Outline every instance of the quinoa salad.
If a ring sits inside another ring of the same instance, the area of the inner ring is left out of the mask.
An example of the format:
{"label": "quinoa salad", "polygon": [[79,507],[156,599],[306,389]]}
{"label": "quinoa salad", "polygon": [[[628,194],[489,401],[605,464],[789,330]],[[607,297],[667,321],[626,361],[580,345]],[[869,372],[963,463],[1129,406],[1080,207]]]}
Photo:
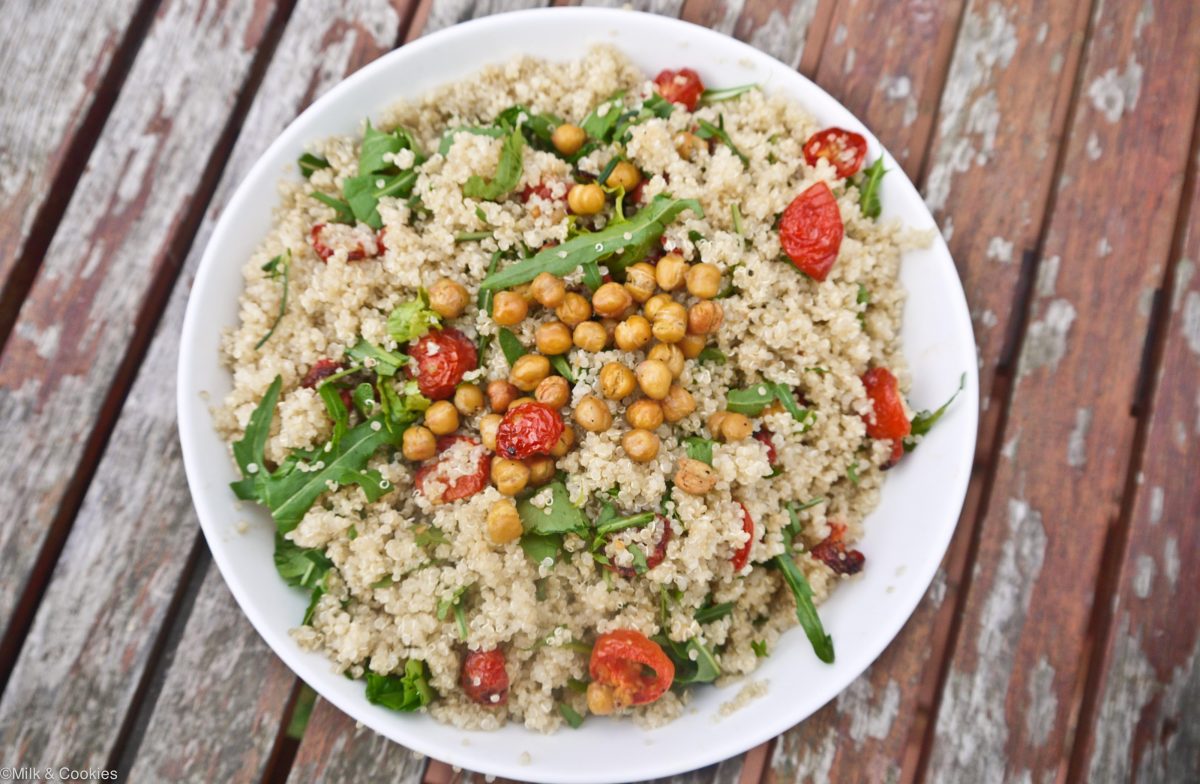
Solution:
{"label": "quinoa salad", "polygon": [[928,235],[879,221],[883,159],[868,160],[867,141],[854,131],[820,127],[794,102],[751,85],[709,87],[691,67],[644,74],[613,47],[596,47],[574,63],[518,58],[371,117],[356,135],[314,141],[282,183],[273,226],[245,266],[239,325],[223,335],[222,351],[234,388],[213,413],[242,475],[232,492],[269,510],[276,526],[275,565],[282,579],[311,597],[292,637],[364,686],[369,702],[397,711],[423,711],[458,727],[492,729],[511,721],[545,732],[611,714],[654,727],[679,715],[695,690],[747,675],[795,625],[823,662],[836,654],[816,608],[837,586],[871,564],[856,545],[888,470],[913,449],[946,408],[913,414],[904,398],[908,377],[899,337],[904,295],[897,279],[903,249],[928,242]]}

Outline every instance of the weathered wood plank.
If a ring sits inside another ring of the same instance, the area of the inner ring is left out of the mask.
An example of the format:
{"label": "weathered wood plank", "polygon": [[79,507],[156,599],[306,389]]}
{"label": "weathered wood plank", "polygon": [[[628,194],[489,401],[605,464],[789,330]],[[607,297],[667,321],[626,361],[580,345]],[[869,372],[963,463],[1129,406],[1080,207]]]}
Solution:
{"label": "weathered wood plank", "polygon": [[311,782],[354,782],[385,781],[401,783],[421,781],[427,758],[384,738],[365,726],[361,727],[326,701],[318,699],[287,780],[304,784]]}
{"label": "weathered wood plank", "polygon": [[[187,260],[186,267],[111,438],[32,629],[12,683],[0,704],[0,749],[23,748],[52,762],[64,759],[63,744],[102,761],[137,686],[151,662],[154,640],[163,625],[197,530],[179,456],[174,417],[174,380],[178,339],[190,280],[219,210],[259,154],[293,116],[320,91],[392,46],[408,4],[383,0],[364,0],[344,6],[341,16],[331,15],[322,3],[303,0],[292,15],[257,98],[249,112],[210,211]],[[221,714],[179,714],[173,702],[159,702],[150,725],[151,737],[142,748],[152,754],[155,732],[197,721],[189,751],[200,757],[238,742],[219,731],[225,724]],[[220,633],[219,615],[193,614],[183,636],[204,638],[207,632]],[[243,637],[231,643],[248,656],[259,640],[247,624],[237,630]],[[234,695],[246,701],[245,710],[273,710],[256,690]],[[172,670],[164,686],[164,694],[180,688],[174,681],[187,671]],[[271,670],[271,656],[260,656],[257,671]],[[229,597],[222,596],[227,612],[241,617]],[[55,685],[68,680],[87,688],[59,689]],[[180,12],[166,9],[163,23]],[[209,104],[215,114],[220,105],[210,95]],[[167,35],[165,44],[176,49],[179,44]],[[277,719],[283,702],[273,708]],[[272,684],[266,694],[278,693]]]}
{"label": "weathered wood plank", "polygon": [[1200,632],[1195,621],[1200,615],[1200,574],[1194,566],[1200,559],[1200,489],[1194,479],[1200,475],[1200,452],[1194,447],[1200,432],[1200,282],[1195,269],[1200,256],[1200,177],[1192,181],[1190,217],[1175,269],[1172,303],[1143,454],[1142,481],[1137,484],[1127,547],[1121,566],[1107,639],[1102,641],[1094,688],[1085,691],[1082,720],[1076,757],[1079,778],[1094,781],[1182,782],[1200,780],[1200,721],[1196,720],[1200,697]]}
{"label": "weathered wood plank", "polygon": [[1104,542],[1119,512],[1135,427],[1130,416],[1149,316],[1148,296],[1162,282],[1200,83],[1200,11],[1193,4],[1098,4],[1082,72],[1080,100],[1073,119],[1041,261],[1044,271],[1058,268],[1057,276],[1041,275],[1020,356],[1006,432],[1006,460],[1001,461],[982,524],[978,554],[937,715],[927,767],[930,781],[1050,780],[1064,774],[1080,680],[1087,658],[1089,621]]}
{"label": "weathered wood plank", "polygon": [[[0,290],[6,289],[30,238],[36,216],[47,203],[65,204],[67,195],[50,189],[64,166],[82,167],[88,142],[77,137],[82,127],[100,124],[111,100],[97,89],[111,77],[119,82],[119,73],[127,30],[136,23],[140,0],[115,0],[99,4],[86,0],[40,3],[27,0],[6,6],[5,23],[0,33],[0,72],[5,75],[0,91],[0,161],[4,173],[0,180]],[[75,141],[83,141],[74,159],[67,161]]]}
{"label": "weathered wood plank", "polygon": [[[802,58],[820,49],[825,28],[814,28],[821,0],[777,0],[748,3],[743,0],[688,0],[682,6],[681,19],[714,29],[743,41],[794,67],[799,66]],[[831,10],[834,3],[826,1],[825,6]]]}

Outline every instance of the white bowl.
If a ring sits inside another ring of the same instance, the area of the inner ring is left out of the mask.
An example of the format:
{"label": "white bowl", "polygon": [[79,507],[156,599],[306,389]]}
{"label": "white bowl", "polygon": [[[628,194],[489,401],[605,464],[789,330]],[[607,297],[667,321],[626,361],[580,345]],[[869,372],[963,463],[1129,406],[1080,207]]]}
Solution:
{"label": "white bowl", "polygon": [[[357,131],[364,117],[377,115],[392,102],[467,76],[482,66],[527,53],[560,61],[578,57],[594,42],[616,44],[650,76],[667,67],[693,66],[712,87],[755,82],[800,102],[821,124],[853,128],[870,140],[869,160],[882,153],[890,172],[882,182],[883,217],[921,228],[937,228],[917,191],[876,139],[844,107],[804,77],[756,49],[708,29],[664,17],[607,9],[563,8],[503,14],[461,24],[410,43],[357,72],[313,104],[264,152],[223,212],[195,278],[183,330],[178,379],[179,428],[189,484],[213,557],[243,611],[277,655],[324,698],[357,720],[409,748],[467,769],[522,780],[567,783],[631,781],[666,776],[729,758],[783,732],[836,696],[885,649],[927,589],[954,530],[972,465],[978,406],[975,342],[965,300],[951,257],[939,233],[930,248],[905,254],[900,278],[909,295],[902,337],[914,379],[911,398],[917,408],[932,408],[950,396],[965,372],[966,391],[916,452],[889,474],[879,508],[867,519],[861,548],[869,565],[860,578],[842,585],[819,610],[838,652],[834,665],[820,663],[800,629],[789,631],[752,678],[770,681],[767,693],[728,717],[718,720],[719,705],[733,698],[742,686],[697,688],[683,717],[650,732],[629,722],[589,718],[580,729],[544,736],[512,724],[497,732],[468,732],[443,725],[426,716],[394,713],[366,702],[363,685],[334,673],[326,657],[301,650],[287,634],[303,615],[307,599],[283,583],[272,566],[273,526],[265,510],[236,502],[228,483],[238,478],[225,446],[213,430],[208,406],[228,393],[231,378],[218,362],[219,333],[236,322],[242,264],[268,230],[280,172],[292,168],[307,141]],[[235,525],[248,518],[254,522],[245,535],[235,534]]]}

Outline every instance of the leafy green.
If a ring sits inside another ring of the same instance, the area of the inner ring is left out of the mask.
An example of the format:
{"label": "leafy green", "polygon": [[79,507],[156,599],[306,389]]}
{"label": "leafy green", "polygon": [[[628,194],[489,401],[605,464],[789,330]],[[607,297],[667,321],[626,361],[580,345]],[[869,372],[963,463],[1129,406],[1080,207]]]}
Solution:
{"label": "leafy green", "polygon": [[689,458],[703,462],[711,466],[713,458],[714,441],[698,436],[693,436],[685,438],[686,451]]}
{"label": "leafy green", "polygon": [[881,212],[880,190],[882,178],[888,172],[883,167],[883,158],[879,157],[871,166],[864,170],[854,183],[860,193],[860,208],[863,215],[869,218],[878,218]]}
{"label": "leafy green", "polygon": [[788,502],[785,506],[789,519],[788,524],[784,527],[783,532],[785,536],[785,542],[790,545],[800,534],[803,526],[800,520],[800,513],[806,510],[825,502],[825,497],[817,497],[802,504],[794,502]]}
{"label": "leafy green", "polygon": [[428,293],[422,287],[416,297],[403,303],[393,310],[388,318],[387,326],[390,337],[398,343],[403,344],[426,334],[431,329],[440,326],[440,316],[430,308]]}
{"label": "leafy green", "polygon": [[452,128],[444,132],[438,149],[438,153],[444,156],[449,152],[455,140],[455,136],[460,133],[466,133],[497,138],[501,138],[507,134],[506,129],[499,127],[461,126],[460,127]]}
{"label": "leafy green", "polygon": [[275,540],[274,561],[277,571],[289,586],[314,589],[323,581],[326,574],[334,565],[321,549],[313,548],[302,548],[276,531]]}
{"label": "leafy green", "polygon": [[642,258],[630,249],[646,249],[661,236],[667,224],[685,209],[690,209],[698,215],[704,215],[699,202],[693,199],[676,200],[660,194],[634,216],[623,223],[612,224],[597,232],[583,234],[560,245],[543,249],[531,258],[519,261],[485,278],[480,285],[482,289],[492,290],[510,288],[530,281],[543,271],[563,277],[583,265],[601,263],[619,254],[621,267],[635,263]]}
{"label": "leafy green", "polygon": [[[548,504],[543,508],[534,507],[529,498],[522,499],[517,505],[525,533],[538,535],[572,533],[583,534],[588,530],[588,520],[582,509],[572,504],[565,484],[557,479],[546,485],[552,495]],[[536,495],[542,495],[545,491],[539,490]]]}
{"label": "leafy green", "polygon": [[[646,525],[654,521],[656,517],[655,512],[645,512],[623,517],[609,517],[605,519],[604,515],[597,519],[595,532],[597,539],[622,530]],[[605,509],[611,511],[611,505],[606,505]]]}
{"label": "leafy green", "polygon": [[382,228],[382,219],[377,209],[379,200],[385,197],[405,197],[410,195],[417,178],[416,168],[390,175],[378,174],[362,174],[346,179],[343,183],[343,195],[354,217],[377,231]]}
{"label": "leafy green", "polygon": [[735,234],[744,241],[744,232],[742,215],[738,204],[735,203],[731,205],[731,219]]}
{"label": "leafy green", "polygon": [[735,606],[732,602],[726,602],[721,604],[706,606],[701,608],[696,611],[693,617],[698,623],[703,624],[711,623],[730,614]]}
{"label": "leafy green", "polygon": [[506,360],[511,368],[519,358],[528,353],[520,341],[509,329],[502,327],[498,331],[498,341]]}
{"label": "leafy green", "polygon": [[768,656],[767,645],[765,641],[757,640],[751,642],[751,646],[757,658],[765,658]]}
{"label": "leafy green", "polygon": [[349,468],[339,476],[337,483],[345,485],[356,484],[361,488],[369,503],[373,503],[392,489],[390,482],[382,477],[379,471],[372,469],[364,471],[356,471]]}
{"label": "leafy green", "polygon": [[[477,307],[483,312],[490,315],[495,291],[480,289],[477,295]],[[478,337],[477,354],[480,366],[483,366],[483,354],[490,342],[490,335],[482,334]],[[495,274],[502,254],[498,249],[491,256],[488,269],[488,275]]]}
{"label": "leafy green", "polygon": [[366,366],[368,358],[374,362],[370,369],[378,375],[390,377],[395,375],[399,369],[406,366],[411,359],[406,355],[386,350],[370,343],[363,338],[357,343],[346,351],[347,356],[361,366]]}
{"label": "leafy green", "polygon": [[[661,646],[675,666],[675,675],[672,686],[680,687],[696,683],[710,683],[720,675],[721,671],[711,651],[703,644],[693,638],[684,643],[673,641],[663,635],[657,635],[651,639]],[[692,658],[693,651],[696,655]]]}
{"label": "leafy green", "polygon": [[493,232],[489,231],[478,231],[474,232],[464,232],[454,235],[454,243],[460,243],[483,240],[493,236]]}
{"label": "leafy green", "polygon": [[536,149],[559,154],[553,144],[552,137],[555,128],[563,123],[562,119],[552,114],[538,114],[533,112],[524,105],[516,104],[501,112],[496,119],[496,123],[501,126],[514,128],[521,127],[527,142]]}
{"label": "leafy green", "polygon": [[558,710],[568,725],[577,730],[583,722],[583,717],[567,704],[560,702],[558,705]]}
{"label": "leafy green", "polygon": [[847,470],[847,476],[853,485],[857,486],[860,481],[860,477],[858,473],[858,462],[856,461],[850,465]]}
{"label": "leafy green", "polygon": [[511,128],[504,139],[495,175],[491,180],[486,180],[479,175],[471,175],[463,187],[463,196],[470,198],[489,200],[498,200],[513,190],[519,182],[523,169],[522,151],[526,142],[520,128]]}
{"label": "leafy green", "polygon": [[590,112],[581,124],[582,129],[592,138],[602,141],[611,141],[614,129],[622,114],[623,105],[621,100],[626,92],[622,89],[601,103]]}
{"label": "leafy green", "polygon": [[391,675],[381,675],[370,671],[366,672],[366,696],[369,703],[400,712],[412,712],[431,703],[435,695],[429,683],[429,675],[425,662],[410,658],[405,664],[403,676]]}
{"label": "leafy green", "polygon": [[750,91],[758,89],[759,85],[753,83],[728,88],[710,89],[705,89],[701,95],[700,100],[700,105],[710,105],[719,102],[730,100]]}
{"label": "leafy green", "polygon": [[552,561],[557,561],[563,545],[563,537],[559,534],[549,534],[545,535],[529,533],[525,533],[521,538],[520,543],[527,556],[536,564],[540,564],[548,558]]}
{"label": "leafy green", "polygon": [[286,250],[283,254],[277,255],[260,268],[267,273],[270,279],[282,279],[282,291],[279,311],[270,329],[255,345],[256,350],[262,347],[274,333],[286,311],[288,296],[291,259],[291,250]]}
{"label": "leafy green", "polygon": [[657,93],[655,93],[645,100],[640,109],[623,113],[618,120],[612,134],[612,140],[622,142],[627,141],[630,136],[630,130],[634,127],[654,118],[668,118],[676,106]]}
{"label": "leafy green", "polygon": [[309,153],[304,153],[299,158],[297,162],[300,172],[305,179],[309,179],[315,171],[327,168],[331,165],[325,158]]}
{"label": "leafy green", "polygon": [[964,372],[960,377],[960,384],[950,398],[937,409],[931,412],[926,410],[918,412],[914,417],[911,423],[911,432],[904,440],[904,452],[912,452],[917,445],[916,437],[923,436],[929,432],[965,387],[966,374]]}
{"label": "leafy green", "polygon": [[314,191],[309,195],[313,198],[329,206],[335,210],[336,214],[334,221],[340,223],[353,224],[355,221],[355,216],[349,204],[346,202],[319,191]]}
{"label": "leafy green", "polygon": [[834,649],[832,639],[825,631],[812,599],[812,589],[804,575],[789,555],[781,554],[774,557],[774,562],[781,572],[796,601],[798,621],[805,632],[818,658],[825,663],[832,663],[834,659]]}
{"label": "leafy green", "polygon": [[364,175],[395,171],[395,164],[384,160],[385,155],[393,155],[404,149],[412,150],[416,158],[422,158],[417,142],[411,133],[402,127],[390,132],[384,132],[373,128],[368,118],[359,155],[359,174]]}
{"label": "leafy green", "polygon": [[697,358],[699,362],[711,362],[718,365],[724,365],[727,361],[727,357],[720,349],[713,347],[705,347],[700,353]]}
{"label": "leafy green", "polygon": [[254,498],[254,485],[257,477],[266,473],[267,469],[264,458],[265,445],[270,433],[270,429],[282,384],[282,378],[278,375],[267,389],[258,407],[252,412],[242,438],[232,444],[233,455],[244,479],[231,485],[236,495],[243,500],[250,500]]}
{"label": "leafy green", "polygon": [[798,422],[805,423],[811,415],[809,411],[798,404],[791,389],[783,383],[764,381],[742,390],[729,390],[727,394],[727,410],[749,416],[757,416],[774,401],[778,401]]}
{"label": "leafy green", "polygon": [[464,596],[470,586],[461,586],[455,590],[450,599],[444,599],[439,602],[436,611],[436,616],[439,621],[444,621],[452,611],[455,617],[460,637],[463,641],[467,640],[469,632],[464,609],[462,605]]}
{"label": "leafy green", "polygon": [[550,363],[556,372],[570,383],[574,384],[576,379],[572,369],[566,357],[562,355],[552,355],[549,359]]}
{"label": "leafy green", "polygon": [[728,147],[742,162],[744,166],[749,167],[749,158],[738,149],[725,129],[723,115],[719,115],[717,126],[704,119],[698,119],[698,129],[696,135],[700,138],[706,140],[715,138]]}
{"label": "leafy green", "polygon": [[628,544],[627,550],[633,559],[633,568],[636,574],[645,574],[648,570],[648,563],[645,555],[641,548],[634,544]]}

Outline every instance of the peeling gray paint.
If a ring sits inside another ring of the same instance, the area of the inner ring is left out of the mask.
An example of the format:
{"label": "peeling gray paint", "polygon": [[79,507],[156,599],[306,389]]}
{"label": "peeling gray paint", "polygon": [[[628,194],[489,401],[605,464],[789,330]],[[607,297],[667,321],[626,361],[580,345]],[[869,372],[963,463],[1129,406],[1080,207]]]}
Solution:
{"label": "peeling gray paint", "polygon": [[1050,302],[1043,317],[1030,324],[1022,350],[1019,365],[1019,375],[1026,375],[1040,368],[1047,367],[1055,371],[1066,351],[1066,344],[1070,329],[1076,317],[1076,311],[1073,305],[1065,299],[1055,299]]}
{"label": "peeling gray paint", "polygon": [[1077,408],[1075,426],[1068,437],[1067,458],[1068,465],[1074,468],[1082,468],[1086,462],[1086,438],[1093,416],[1091,408]]}
{"label": "peeling gray paint", "polygon": [[989,241],[986,252],[986,257],[990,260],[1007,264],[1013,262],[1013,243],[1000,236],[993,236]]}
{"label": "peeling gray paint", "polygon": [[1038,268],[1035,286],[1035,291],[1038,297],[1046,298],[1055,296],[1057,280],[1061,263],[1061,258],[1058,254],[1043,259]]}
{"label": "peeling gray paint", "polygon": [[1056,693],[1054,687],[1055,670],[1049,663],[1045,656],[1041,656],[1031,671],[1028,686],[1028,706],[1026,710],[1026,729],[1030,739],[1036,748],[1044,747],[1054,726],[1058,705]]}
{"label": "peeling gray paint", "polygon": [[1196,270],[1196,265],[1194,261],[1188,258],[1183,258],[1176,264],[1174,287],[1172,299],[1172,311],[1177,313]]}
{"label": "peeling gray paint", "polygon": [[1139,554],[1135,560],[1134,573],[1132,580],[1132,587],[1135,595],[1141,599],[1147,599],[1151,594],[1156,566],[1152,557],[1146,554]]}
{"label": "peeling gray paint", "polygon": [[1156,525],[1161,522],[1164,510],[1165,502],[1165,493],[1162,486],[1155,485],[1151,487],[1149,503],[1149,521],[1151,525]]}
{"label": "peeling gray paint", "polygon": [[1110,123],[1117,123],[1123,114],[1134,109],[1140,95],[1144,70],[1136,58],[1131,58],[1123,72],[1111,67],[1101,76],[1092,81],[1087,90],[1087,95],[1096,111],[1100,112]]}
{"label": "peeling gray paint", "polygon": [[1190,291],[1186,296],[1181,323],[1181,329],[1185,340],[1190,350],[1200,357],[1200,292]]}
{"label": "peeling gray paint", "polygon": [[1180,574],[1181,564],[1178,541],[1174,535],[1166,537],[1163,546],[1163,573],[1170,587],[1174,590]]}
{"label": "peeling gray paint", "polygon": [[1129,615],[1124,614],[1116,633],[1112,659],[1106,677],[1098,718],[1095,724],[1095,745],[1089,765],[1089,781],[1129,781],[1132,763],[1130,756],[1131,742],[1141,711],[1150,700],[1155,688],[1155,672],[1142,651],[1140,638],[1129,633]]}

